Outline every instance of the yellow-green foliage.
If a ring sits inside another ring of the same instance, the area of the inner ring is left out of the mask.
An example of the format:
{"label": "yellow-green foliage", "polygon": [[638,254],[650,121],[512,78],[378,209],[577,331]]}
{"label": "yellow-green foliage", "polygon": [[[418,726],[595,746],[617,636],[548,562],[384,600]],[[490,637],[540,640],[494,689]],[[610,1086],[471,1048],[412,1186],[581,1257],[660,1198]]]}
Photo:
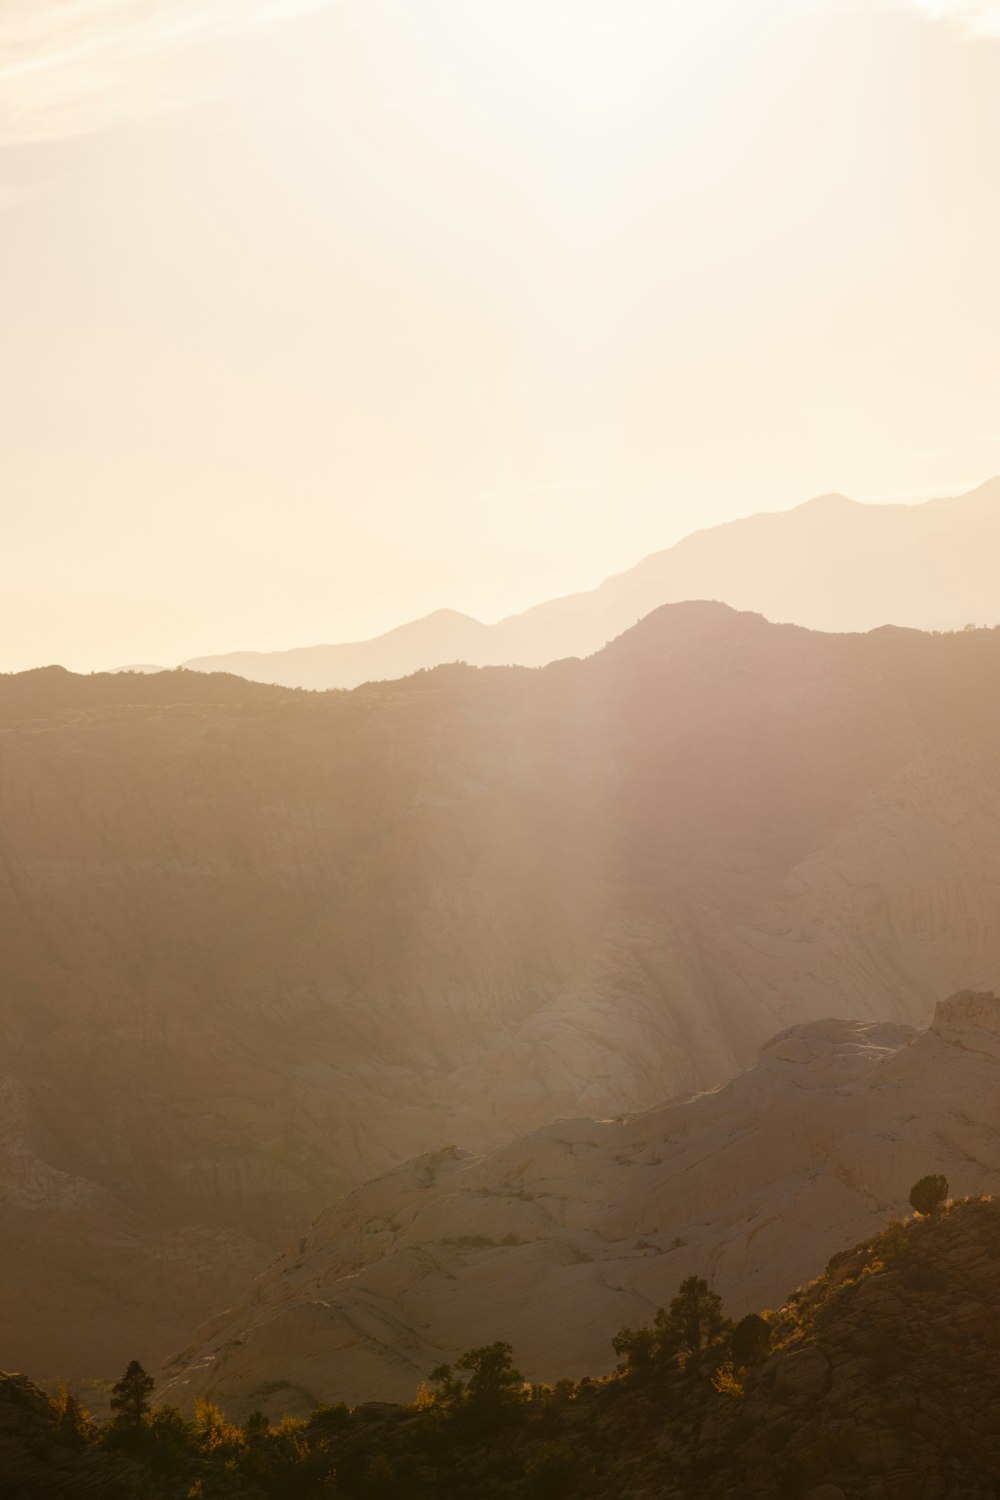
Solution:
{"label": "yellow-green foliage", "polygon": [[194,1411],[194,1424],[199,1446],[207,1453],[223,1452],[234,1455],[244,1446],[245,1436],[241,1428],[227,1421],[223,1412],[219,1406],[207,1400],[196,1399]]}
{"label": "yellow-green foliage", "polygon": [[49,1404],[53,1414],[57,1441],[69,1447],[85,1447],[94,1435],[94,1425],[89,1414],[64,1386],[60,1386],[54,1397],[49,1398]]}
{"label": "yellow-green foliage", "polygon": [[712,1379],[712,1385],[716,1392],[723,1396],[735,1399],[743,1398],[745,1392],[745,1380],[747,1372],[745,1367],[735,1367],[732,1361],[727,1361],[713,1372]]}

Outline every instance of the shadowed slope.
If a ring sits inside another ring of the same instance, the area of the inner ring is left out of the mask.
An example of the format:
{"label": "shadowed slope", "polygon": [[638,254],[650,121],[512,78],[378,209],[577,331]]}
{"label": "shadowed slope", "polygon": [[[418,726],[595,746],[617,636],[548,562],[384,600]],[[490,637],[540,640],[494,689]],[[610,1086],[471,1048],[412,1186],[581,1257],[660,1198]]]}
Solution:
{"label": "shadowed slope", "polygon": [[926,1219],[897,1222],[832,1257],[825,1272],[766,1317],[771,1345],[751,1356],[749,1366],[723,1363],[737,1345],[724,1330],[693,1365],[669,1356],[634,1374],[520,1390],[508,1386],[505,1401],[482,1394],[475,1407],[458,1395],[442,1406],[369,1404],[318,1409],[306,1420],[230,1428],[213,1408],[194,1426],[163,1410],[122,1442],[68,1429],[59,1408],[21,1376],[0,1375],[0,1488],[22,1500],[128,1500],[137,1494],[168,1500],[215,1494],[259,1500],[262,1494],[305,1497],[333,1487],[344,1500],[638,1500],[911,1500],[993,1500],[1000,1464],[995,1373],[1000,1292],[1000,1205],[967,1198]]}
{"label": "shadowed slope", "polygon": [[[453,1144],[480,1151],[560,1115],[619,1114],[730,1076],[775,1029],[835,1013],[922,1023],[943,991],[996,984],[1000,955],[995,903],[1000,867],[1000,631],[934,638],[892,629],[854,637],[820,636],[713,605],[667,606],[594,658],[537,670],[447,668],[351,693],[313,695],[189,673],[76,677],[56,671],[0,681],[0,913],[5,934],[3,1134],[0,1186],[8,1205],[0,1238],[9,1358],[42,1375],[77,1372],[85,1343],[103,1372],[135,1353],[151,1364],[240,1288],[247,1273],[339,1194],[416,1153]],[[205,1249],[223,1237],[218,1281],[204,1282]]]}

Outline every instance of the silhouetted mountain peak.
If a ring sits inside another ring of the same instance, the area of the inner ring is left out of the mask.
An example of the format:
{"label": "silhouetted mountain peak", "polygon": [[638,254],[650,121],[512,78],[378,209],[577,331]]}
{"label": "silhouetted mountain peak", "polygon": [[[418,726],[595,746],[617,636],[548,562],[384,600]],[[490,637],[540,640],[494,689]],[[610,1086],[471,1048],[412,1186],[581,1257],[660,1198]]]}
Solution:
{"label": "silhouetted mountain peak", "polygon": [[993,561],[1000,543],[1000,479],[993,479],[966,495],[909,504],[866,504],[836,492],[823,493],[788,511],[768,511],[698,530],[590,590],[547,601],[488,625],[452,609],[441,609],[370,640],[268,653],[244,653],[198,658],[187,664],[197,669],[234,671],[258,680],[312,688],[351,687],[367,681],[399,677],[457,658],[478,666],[513,664],[532,666],[592,654],[663,604],[720,599],[737,608],[824,632],[864,632],[885,624],[941,630],[959,629],[968,621],[999,623]]}
{"label": "silhouetted mountain peak", "polygon": [[645,652],[650,649],[671,649],[678,646],[706,645],[759,634],[761,628],[774,630],[782,627],[774,627],[761,614],[751,611],[742,611],[717,600],[693,600],[661,605],[609,643],[605,650]]}
{"label": "silhouetted mountain peak", "polygon": [[839,515],[848,510],[861,509],[860,503],[838,492],[829,492],[814,497],[793,508],[793,513],[802,513]]}
{"label": "silhouetted mountain peak", "polygon": [[448,608],[440,608],[400,629],[434,631],[459,627],[475,631],[487,628],[476,618],[460,611]]}

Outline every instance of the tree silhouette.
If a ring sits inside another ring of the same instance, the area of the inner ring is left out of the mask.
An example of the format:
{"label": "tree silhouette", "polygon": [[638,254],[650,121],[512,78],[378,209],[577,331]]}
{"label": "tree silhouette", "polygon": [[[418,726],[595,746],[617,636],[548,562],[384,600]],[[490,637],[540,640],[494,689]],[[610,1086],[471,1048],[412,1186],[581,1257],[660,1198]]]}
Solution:
{"label": "tree silhouette", "polygon": [[926,1216],[932,1214],[946,1201],[948,1194],[948,1181],[943,1175],[932,1174],[919,1179],[910,1190],[909,1201],[916,1212]]}
{"label": "tree silhouette", "polygon": [[[486,1429],[510,1419],[523,1405],[528,1397],[524,1377],[513,1365],[511,1345],[500,1340],[490,1345],[477,1347],[464,1353],[453,1367],[446,1364],[440,1365],[431,1372],[429,1380],[436,1388],[430,1404],[449,1418],[458,1419],[471,1429]],[[469,1378],[464,1381],[458,1372],[465,1372]]]}
{"label": "tree silhouette", "polygon": [[645,1325],[638,1328],[624,1327],[612,1338],[612,1346],[619,1359],[619,1369],[638,1382],[644,1379],[652,1370],[656,1361],[656,1338],[652,1329]]}
{"label": "tree silhouette", "polygon": [[49,1403],[54,1419],[54,1429],[59,1443],[67,1447],[78,1448],[85,1447],[91,1438],[93,1427],[89,1414],[63,1385],[54,1397],[50,1398]]}
{"label": "tree silhouette", "polygon": [[134,1360],[129,1363],[122,1378],[112,1389],[110,1404],[112,1411],[116,1413],[116,1424],[122,1427],[140,1427],[150,1410],[150,1397],[156,1382],[144,1369],[138,1361]]}
{"label": "tree silhouette", "polygon": [[762,1359],[767,1352],[771,1342],[771,1331],[767,1322],[759,1314],[751,1313],[742,1319],[734,1328],[731,1340],[731,1350],[733,1362],[738,1367],[750,1366]]}
{"label": "tree silhouette", "polygon": [[697,1365],[704,1350],[722,1336],[731,1326],[722,1311],[721,1298],[711,1290],[705,1280],[696,1276],[690,1276],[682,1283],[668,1310],[659,1309],[654,1320],[659,1346],[663,1354],[680,1356],[686,1364]]}
{"label": "tree silhouette", "polygon": [[476,1348],[465,1353],[457,1362],[457,1368],[470,1374],[466,1387],[467,1405],[485,1411],[495,1411],[513,1405],[522,1399],[525,1381],[523,1375],[513,1367],[511,1344],[499,1341],[489,1345]]}

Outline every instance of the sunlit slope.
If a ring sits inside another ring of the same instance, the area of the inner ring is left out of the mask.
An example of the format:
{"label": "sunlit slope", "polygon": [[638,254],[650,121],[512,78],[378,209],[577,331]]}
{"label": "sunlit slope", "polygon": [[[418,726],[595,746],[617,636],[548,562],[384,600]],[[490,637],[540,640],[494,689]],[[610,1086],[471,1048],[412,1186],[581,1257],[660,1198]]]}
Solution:
{"label": "sunlit slope", "polygon": [[[51,1400],[22,1375],[0,1373],[0,1489],[23,1500],[69,1500],[153,1493],[165,1500],[189,1500],[193,1492],[259,1497],[263,1485],[289,1495],[316,1489],[316,1475],[332,1477],[343,1500],[367,1500],[377,1490],[411,1500],[532,1500],[570,1496],[598,1500],[772,1500],[783,1494],[818,1500],[874,1500],[888,1495],[993,1499],[1000,1460],[995,1384],[1000,1258],[1000,1202],[973,1195],[926,1216],[894,1219],[853,1246],[845,1242],[810,1281],[752,1318],[760,1340],[748,1348],[746,1325],[724,1328],[686,1364],[662,1344],[649,1361],[603,1378],[507,1389],[505,1402],[482,1379],[472,1399],[460,1386],[439,1403],[325,1405],[269,1429],[258,1415],[249,1434],[215,1419],[212,1406],[186,1425],[171,1406],[161,1406],[128,1447],[101,1431],[68,1426],[62,1399]],[[270,1383],[270,1402],[300,1401],[300,1393]],[[479,1373],[493,1351],[488,1347],[471,1355]],[[708,1288],[698,1300],[712,1308]]]}
{"label": "sunlit slope", "polygon": [[452,610],[442,610],[371,640],[274,652],[241,652],[196,658],[187,664],[200,671],[232,671],[256,680],[315,688],[350,687],[367,680],[395,677],[443,662],[544,664],[565,656],[590,654],[663,603],[710,598],[778,620],[827,631],[865,631],[887,623],[931,630],[1000,623],[995,567],[1000,553],[1000,479],[994,479],[967,494],[913,505],[862,505],[836,493],[819,497],[789,511],[759,514],[696,532],[590,591],[552,600],[489,626]]}
{"label": "sunlit slope", "polygon": [[483,1157],[445,1151],[419,1158],[333,1204],[245,1293],[239,1303],[200,1331],[165,1371],[166,1399],[186,1403],[205,1395],[242,1414],[264,1401],[275,1413],[334,1399],[411,1399],[419,1379],[465,1349],[503,1338],[513,1343],[527,1378],[546,1382],[614,1368],[608,1330],[646,1323],[687,1275],[707,1275],[733,1316],[777,1304],[788,1285],[804,1278],[845,1243],[854,1243],[907,1211],[908,1188],[930,1167],[945,1174],[955,1194],[1000,1192],[1000,1000],[967,992],[940,1004],[930,1030],[830,1020],[793,1028],[766,1043],[754,1065],[718,1091],[678,1099],[629,1120],[561,1120]]}
{"label": "sunlit slope", "polygon": [[[781,1026],[833,1014],[921,1023],[942,992],[995,986],[1000,968],[1000,631],[936,637],[895,630],[827,637],[706,604],[661,609],[594,658],[534,670],[448,668],[352,693],[311,695],[192,673],[74,677],[54,669],[0,680],[0,740],[5,1118],[0,1184],[9,1202],[0,1236],[8,1359],[42,1375],[65,1373],[91,1325],[90,1357],[156,1359],[242,1284],[245,1274],[340,1193],[425,1149],[485,1149],[561,1115],[615,1115],[727,1077]],[[203,1233],[226,1241],[206,1282]]]}

